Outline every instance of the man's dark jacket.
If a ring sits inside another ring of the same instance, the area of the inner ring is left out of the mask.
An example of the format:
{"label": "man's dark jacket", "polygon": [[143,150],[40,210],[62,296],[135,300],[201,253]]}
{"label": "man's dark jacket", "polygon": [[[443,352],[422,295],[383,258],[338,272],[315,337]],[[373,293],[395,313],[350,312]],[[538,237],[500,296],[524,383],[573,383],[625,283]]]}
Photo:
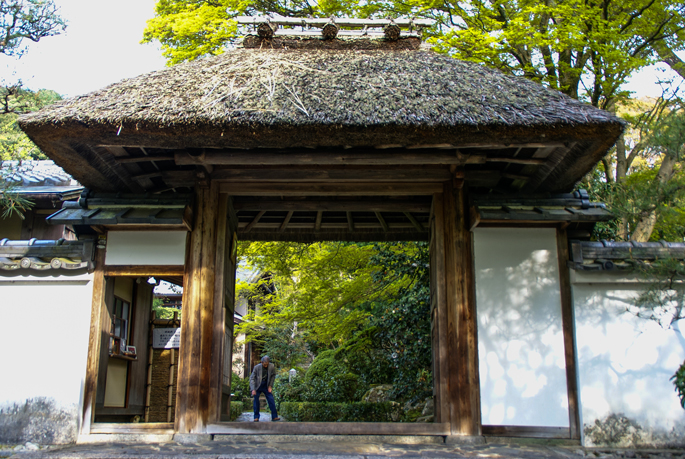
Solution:
{"label": "man's dark jacket", "polygon": [[[257,390],[261,385],[264,368],[261,362],[254,367],[254,368],[251,374],[250,379],[250,390]],[[274,364],[269,363],[267,371],[267,387],[273,387],[274,381],[275,383],[276,373]]]}

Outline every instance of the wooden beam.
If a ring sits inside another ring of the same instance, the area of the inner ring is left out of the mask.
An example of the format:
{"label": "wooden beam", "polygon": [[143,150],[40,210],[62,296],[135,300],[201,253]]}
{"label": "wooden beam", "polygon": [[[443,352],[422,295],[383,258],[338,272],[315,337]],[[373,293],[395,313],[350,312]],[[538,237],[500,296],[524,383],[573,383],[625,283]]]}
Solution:
{"label": "wooden beam", "polygon": [[418,231],[425,231],[425,230],[421,223],[409,212],[404,212],[404,214],[410,221]]}
{"label": "wooden beam", "polygon": [[290,212],[289,210],[284,220],[279,228],[279,232],[283,232],[287,227],[290,220],[291,219],[294,212],[294,211],[291,210]]}
{"label": "wooden beam", "polygon": [[571,439],[580,439],[581,431],[578,380],[574,317],[572,294],[570,281],[568,240],[566,230],[557,228],[557,255],[558,261],[562,319],[562,326],[564,342],[564,349],[569,417],[569,435]]}
{"label": "wooden beam", "polygon": [[316,231],[320,231],[321,229],[322,221],[323,211],[319,210],[317,213],[315,224],[315,229]]}
{"label": "wooden beam", "polygon": [[353,219],[352,214],[352,213],[348,211],[346,214],[348,226],[348,228],[350,232],[354,232],[355,228]]}
{"label": "wooden beam", "polygon": [[202,165],[206,164],[232,166],[314,166],[321,165],[332,166],[354,165],[367,166],[378,165],[382,166],[397,165],[463,164],[454,150],[443,150],[432,152],[415,152],[402,149],[383,150],[379,151],[371,149],[359,151],[341,150],[333,152],[305,152],[301,151],[295,152],[276,150],[224,150],[206,151],[199,155],[192,155],[187,152],[176,153],[174,159],[177,165]]}
{"label": "wooden beam", "polygon": [[388,233],[389,229],[388,225],[383,217],[379,211],[375,212],[376,217],[378,220],[384,231]]}
{"label": "wooden beam", "polygon": [[247,169],[220,169],[213,172],[211,176],[211,180],[237,182],[310,182],[325,181],[348,182],[373,182],[377,181],[394,182],[406,181],[411,182],[441,182],[452,179],[448,168],[398,168],[394,167],[354,169],[347,168],[343,169],[331,169],[291,168],[277,167],[275,168]]}
{"label": "wooden beam", "polygon": [[379,212],[411,212],[424,213],[430,211],[431,202],[427,200],[412,200],[408,199],[396,200],[351,199],[339,200],[332,200],[320,199],[316,200],[288,199],[283,200],[242,198],[238,197],[234,202],[235,210],[260,211],[258,210],[275,211],[356,211]]}
{"label": "wooden beam", "polygon": [[505,158],[489,157],[485,157],[485,162],[501,162],[513,164],[532,165],[541,165],[545,163],[546,159],[534,158],[527,159],[517,158]]}
{"label": "wooden beam", "polygon": [[258,223],[261,218],[266,212],[267,211],[262,210],[258,212],[258,213],[252,221],[245,227],[243,229],[244,232],[248,232]]}
{"label": "wooden beam", "polygon": [[104,267],[104,271],[107,276],[126,276],[130,277],[153,276],[183,276],[184,272],[184,265],[134,265],[109,265]]}
{"label": "wooden beam", "polygon": [[155,172],[137,175],[132,176],[132,179],[139,181],[143,181],[148,180],[152,178],[162,177],[163,173],[161,171],[157,171]]}
{"label": "wooden beam", "polygon": [[152,156],[130,157],[117,157],[116,162],[120,164],[131,163],[147,162],[166,161],[173,161],[174,157],[170,155],[166,156]]}
{"label": "wooden beam", "polygon": [[221,183],[221,192],[227,193],[234,196],[357,196],[405,196],[430,195],[443,189],[441,183],[384,182],[378,183],[371,182],[349,183],[285,183],[273,184],[254,182],[244,183]]}

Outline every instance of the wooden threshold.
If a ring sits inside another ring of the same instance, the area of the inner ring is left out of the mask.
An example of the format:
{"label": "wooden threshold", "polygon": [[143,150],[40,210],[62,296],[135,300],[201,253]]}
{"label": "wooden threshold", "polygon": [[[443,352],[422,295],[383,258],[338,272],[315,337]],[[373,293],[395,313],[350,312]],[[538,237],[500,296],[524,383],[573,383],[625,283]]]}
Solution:
{"label": "wooden threshold", "polygon": [[482,425],[482,432],[484,436],[512,437],[547,438],[548,439],[571,439],[569,427],[554,427],[532,426],[513,426],[491,425]]}
{"label": "wooden threshold", "polygon": [[383,423],[353,422],[261,422],[257,423],[241,422],[227,422],[223,423],[212,424],[207,427],[207,433],[216,435],[265,434],[312,435],[403,435],[440,436],[449,435],[450,431],[449,424],[445,423]]}
{"label": "wooden threshold", "polygon": [[163,435],[174,434],[174,423],[93,423],[90,428],[90,434],[152,434]]}

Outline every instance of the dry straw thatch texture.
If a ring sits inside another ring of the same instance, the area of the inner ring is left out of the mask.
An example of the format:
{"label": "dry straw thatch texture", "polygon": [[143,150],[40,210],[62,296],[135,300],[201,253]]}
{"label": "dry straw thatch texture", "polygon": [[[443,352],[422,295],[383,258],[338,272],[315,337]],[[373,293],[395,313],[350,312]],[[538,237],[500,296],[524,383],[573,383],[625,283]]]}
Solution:
{"label": "dry straw thatch texture", "polygon": [[[610,114],[524,79],[507,75],[477,64],[461,61],[427,51],[357,51],[237,49],[221,55],[179,65],[119,82],[89,94],[65,100],[22,118],[20,124],[33,137],[63,135],[105,137],[147,136],[151,143],[171,145],[169,137],[192,137],[185,146],[254,146],[343,145],[370,145],[388,142],[405,144],[421,140],[450,142],[487,139],[494,133],[513,139],[524,136],[529,139],[557,129],[557,138],[615,138],[622,129],[621,121]],[[449,138],[416,138],[417,130],[450,132]],[[384,130],[380,139],[374,129]]]}

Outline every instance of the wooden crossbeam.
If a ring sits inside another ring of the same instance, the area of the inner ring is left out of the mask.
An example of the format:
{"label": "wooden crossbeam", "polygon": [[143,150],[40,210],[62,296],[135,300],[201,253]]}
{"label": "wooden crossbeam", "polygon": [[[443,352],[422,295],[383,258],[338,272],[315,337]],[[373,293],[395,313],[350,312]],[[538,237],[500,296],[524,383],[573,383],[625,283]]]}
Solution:
{"label": "wooden crossbeam", "polygon": [[258,223],[261,218],[266,212],[267,211],[261,210],[256,216],[243,230],[243,231],[248,232]]}
{"label": "wooden crossbeam", "polygon": [[277,150],[270,151],[236,150],[226,150],[206,151],[198,155],[192,155],[187,152],[176,153],[174,159],[177,165],[202,165],[206,164],[217,165],[248,166],[281,166],[292,165],[297,166],[336,165],[361,165],[365,166],[376,165],[385,166],[389,165],[454,164],[462,164],[462,160],[457,155],[455,150],[441,150],[428,153],[401,149],[385,150],[377,150],[371,149],[360,151],[341,150],[333,152],[285,152]]}
{"label": "wooden crossbeam", "polygon": [[431,200],[421,201],[404,199],[400,200],[360,199],[330,200],[323,199],[317,200],[286,199],[282,200],[266,199],[255,199],[236,197],[233,205],[236,210],[257,211],[261,210],[274,211],[352,211],[385,212],[430,212]]}
{"label": "wooden crossbeam", "polygon": [[423,231],[425,230],[421,223],[410,213],[408,212],[404,212],[404,214],[410,221],[418,231]]}
{"label": "wooden crossbeam", "polygon": [[282,183],[274,184],[253,182],[239,183],[228,182],[220,185],[221,192],[236,196],[271,196],[275,195],[286,196],[407,196],[430,195],[441,192],[443,188],[442,183],[436,182],[413,183],[409,182],[385,182],[331,183],[309,183],[305,182],[295,183]]}
{"label": "wooden crossbeam", "polygon": [[175,157],[168,155],[170,156],[152,156],[130,157],[117,157],[116,162],[120,164],[129,163],[149,162],[162,161],[173,161]]}
{"label": "wooden crossbeam", "polygon": [[226,169],[216,170],[211,176],[212,180],[220,181],[243,182],[255,181],[266,182],[289,182],[306,181],[310,182],[323,181],[356,182],[397,181],[424,182],[443,182],[451,179],[452,175],[447,167],[426,168],[390,167],[356,169],[344,168],[340,169],[304,168],[293,169],[281,167],[274,168],[242,169]]}
{"label": "wooden crossbeam", "polygon": [[292,210],[288,212],[283,222],[279,228],[279,232],[283,232],[286,228],[287,227],[290,220],[291,219],[294,212]]}
{"label": "wooden crossbeam", "polygon": [[388,225],[385,220],[382,216],[380,212],[375,212],[376,217],[378,220],[384,231],[385,232],[389,232],[389,228]]}

